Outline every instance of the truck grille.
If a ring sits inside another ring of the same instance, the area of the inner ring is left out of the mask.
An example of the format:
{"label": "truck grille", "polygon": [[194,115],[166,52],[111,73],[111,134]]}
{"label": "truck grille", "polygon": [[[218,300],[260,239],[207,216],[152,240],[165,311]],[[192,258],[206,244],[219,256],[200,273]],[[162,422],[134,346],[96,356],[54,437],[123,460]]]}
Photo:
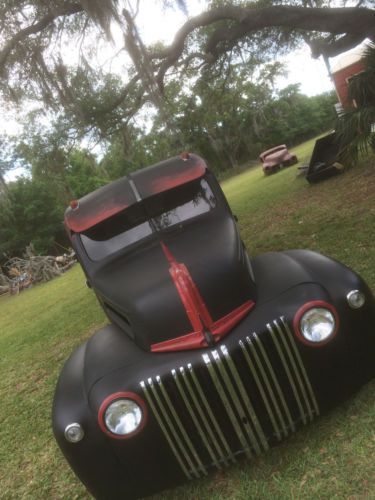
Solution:
{"label": "truck grille", "polygon": [[209,467],[219,469],[236,461],[236,457],[241,454],[251,457],[266,451],[272,442],[276,442],[294,432],[298,422],[305,424],[319,414],[316,398],[290,328],[283,316],[266,325],[266,331],[260,336],[254,333],[239,341],[238,347],[230,352],[224,344],[202,356],[203,363],[198,366],[189,364],[171,370],[170,374],[162,378],[158,375],[140,382],[145,397],[173,453],[187,478],[197,478],[207,474]]}

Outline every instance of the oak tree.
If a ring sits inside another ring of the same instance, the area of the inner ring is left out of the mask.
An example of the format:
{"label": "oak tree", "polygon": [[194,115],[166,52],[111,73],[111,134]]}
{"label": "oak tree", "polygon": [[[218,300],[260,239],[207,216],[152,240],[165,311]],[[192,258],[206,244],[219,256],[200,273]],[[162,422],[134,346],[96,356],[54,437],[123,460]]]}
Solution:
{"label": "oak tree", "polygon": [[[307,43],[311,48],[313,57],[332,57],[351,48],[367,38],[375,39],[375,13],[373,0],[358,0],[357,4],[327,0],[273,0],[237,1],[211,0],[206,11],[188,19],[177,31],[173,42],[168,46],[145,47],[137,28],[137,13],[140,0],[5,0],[0,6],[0,89],[4,102],[20,103],[26,100],[39,101],[54,111],[64,109],[77,124],[86,127],[98,127],[104,135],[111,120],[126,124],[147,103],[153,103],[168,122],[168,108],[164,107],[164,84],[177,72],[184,75],[196,74],[221,62],[243,57],[257,50],[263,54],[289,44]],[[110,74],[91,65],[93,54],[99,44],[111,41],[111,28],[115,25],[122,30],[124,42],[119,52],[120,57],[125,54],[132,60],[120,82],[114,82]],[[160,6],[174,4],[188,12],[189,1],[160,1]],[[68,62],[65,55],[67,48],[75,53],[75,63]]]}

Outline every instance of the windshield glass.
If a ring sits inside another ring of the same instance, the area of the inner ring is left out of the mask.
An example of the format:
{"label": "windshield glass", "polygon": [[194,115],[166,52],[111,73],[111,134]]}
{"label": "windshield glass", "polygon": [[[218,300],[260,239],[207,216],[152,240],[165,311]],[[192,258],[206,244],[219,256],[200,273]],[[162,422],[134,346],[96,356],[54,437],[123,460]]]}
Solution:
{"label": "windshield glass", "polygon": [[215,198],[209,185],[204,179],[197,183],[193,183],[174,190],[168,191],[145,201],[146,211],[152,218],[157,230],[162,230],[180,223],[207,212],[214,208],[216,204]]}
{"label": "windshield glass", "polygon": [[174,189],[165,192],[136,204],[80,234],[81,240],[90,259],[95,260],[100,260],[152,234],[153,230],[162,231],[195,217],[208,212],[216,206],[216,201],[213,193],[206,180],[202,179]]}

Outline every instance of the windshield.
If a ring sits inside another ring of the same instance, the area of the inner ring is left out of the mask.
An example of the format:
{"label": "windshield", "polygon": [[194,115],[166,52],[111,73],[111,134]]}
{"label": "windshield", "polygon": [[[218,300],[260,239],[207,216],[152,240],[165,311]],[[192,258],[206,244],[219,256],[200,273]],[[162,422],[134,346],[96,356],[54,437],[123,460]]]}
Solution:
{"label": "windshield", "polygon": [[149,236],[155,231],[162,231],[210,211],[217,205],[213,192],[206,180],[202,179],[174,189],[165,192],[136,204],[80,234],[81,240],[88,255],[91,260],[100,260],[128,246]]}

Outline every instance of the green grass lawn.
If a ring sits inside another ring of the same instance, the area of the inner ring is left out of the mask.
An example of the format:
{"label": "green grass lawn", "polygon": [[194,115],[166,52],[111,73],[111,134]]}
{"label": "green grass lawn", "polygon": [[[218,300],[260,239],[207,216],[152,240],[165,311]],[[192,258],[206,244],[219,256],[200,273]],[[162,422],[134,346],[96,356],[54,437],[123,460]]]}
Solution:
{"label": "green grass lawn", "polygon": [[[76,265],[67,275],[13,297],[0,297],[0,499],[69,499],[89,497],[64,460],[53,439],[50,422],[52,397],[59,372],[70,352],[106,321],[92,293],[85,287],[83,273]],[[337,258],[361,273],[375,292],[375,173],[367,176],[363,168],[358,167],[326,182],[311,186],[302,178],[296,176],[296,167],[291,167],[269,177],[264,177],[259,166],[223,182],[223,188],[239,221],[243,237],[251,254],[290,248],[310,248]],[[158,496],[154,499],[244,499],[257,498],[282,499],[321,498],[354,499],[375,498],[375,409],[374,398],[375,380],[362,389],[357,396],[256,460],[242,462],[225,471]],[[303,164],[307,162],[313,146],[313,140],[294,149]]]}

